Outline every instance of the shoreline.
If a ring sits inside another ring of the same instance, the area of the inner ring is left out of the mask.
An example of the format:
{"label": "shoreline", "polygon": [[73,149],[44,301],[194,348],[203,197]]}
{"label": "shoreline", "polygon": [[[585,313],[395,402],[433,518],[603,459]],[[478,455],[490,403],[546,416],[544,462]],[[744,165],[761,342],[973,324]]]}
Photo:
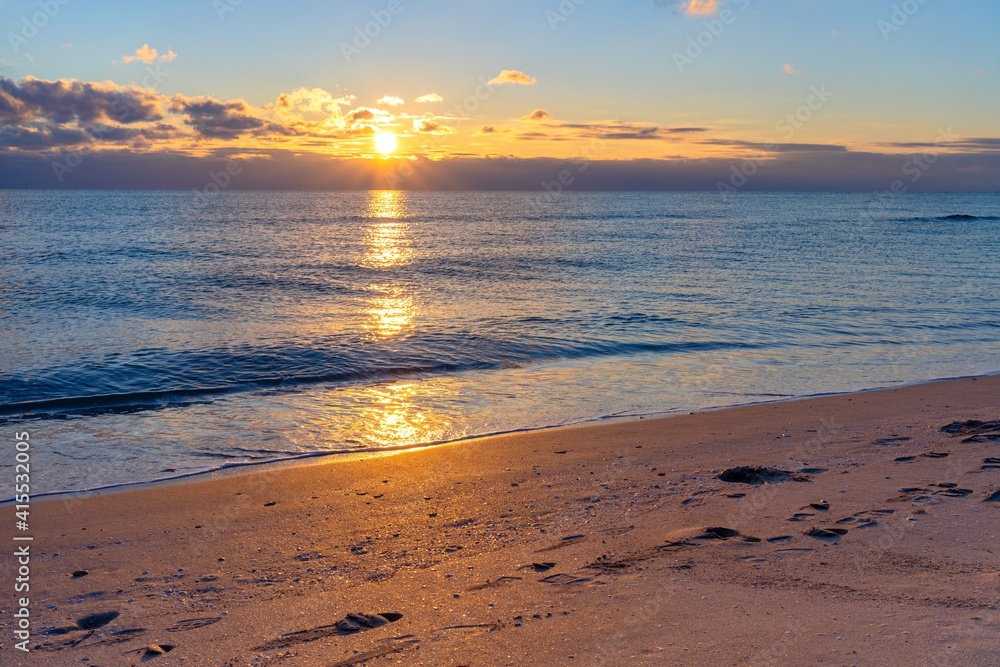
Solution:
{"label": "shoreline", "polygon": [[148,488],[38,501],[32,508],[32,654],[22,655],[11,648],[11,612],[0,614],[0,653],[6,664],[35,665],[174,663],[244,667],[302,664],[348,665],[709,664],[932,664],[994,665],[1000,662],[1000,557],[994,539],[1000,532],[1000,422],[978,435],[967,420],[1000,420],[1000,374],[885,389],[497,436],[353,461],[331,460]]}
{"label": "shoreline", "polygon": [[[35,500],[56,500],[67,497],[84,498],[92,496],[177,485],[258,472],[355,460],[364,460],[413,451],[463,444],[476,440],[519,434],[557,431],[561,429],[601,425],[621,420],[649,420],[664,419],[684,414],[697,414],[739,408],[876,392],[950,381],[1000,376],[1000,370],[990,370],[978,374],[915,380],[885,387],[872,387],[840,392],[825,392],[708,407],[691,412],[684,408],[668,411],[620,415],[609,415],[587,418],[565,424],[518,428],[494,432],[467,435],[459,438],[415,444],[365,448],[328,452],[312,452],[266,461],[251,461],[224,464],[216,468],[157,479],[116,484],[86,489],[48,492],[31,496]],[[0,507],[14,504],[14,497],[0,499]]]}

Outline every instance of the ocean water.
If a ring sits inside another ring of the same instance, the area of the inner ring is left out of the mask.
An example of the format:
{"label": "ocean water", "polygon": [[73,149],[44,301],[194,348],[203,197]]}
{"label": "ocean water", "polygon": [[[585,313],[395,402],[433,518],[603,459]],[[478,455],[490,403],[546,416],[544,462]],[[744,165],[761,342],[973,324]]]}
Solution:
{"label": "ocean water", "polygon": [[[854,194],[576,193],[545,199],[534,193],[306,193],[230,192],[199,201],[186,192],[0,191],[0,426],[6,435],[28,430],[33,444],[32,474],[35,493],[86,489],[168,478],[230,466],[364,449],[444,441],[479,434],[579,422],[611,416],[669,412],[990,372],[1000,370],[1000,195],[878,195]],[[12,496],[13,456],[1,457],[0,497]]]}

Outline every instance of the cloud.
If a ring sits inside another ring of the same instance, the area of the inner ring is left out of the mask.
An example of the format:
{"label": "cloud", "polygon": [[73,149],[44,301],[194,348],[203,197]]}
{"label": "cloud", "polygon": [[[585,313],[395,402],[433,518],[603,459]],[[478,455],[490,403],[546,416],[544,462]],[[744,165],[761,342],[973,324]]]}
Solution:
{"label": "cloud", "polygon": [[[302,137],[312,137],[324,140],[357,138],[373,134],[379,126],[394,122],[397,118],[392,113],[383,109],[363,106],[352,109],[347,108],[357,99],[350,94],[337,97],[325,90],[318,88],[309,89],[301,88],[293,92],[280,95],[273,108],[275,118],[287,133]],[[259,115],[268,110],[266,106]]]}
{"label": "cloud", "polygon": [[156,61],[165,62],[172,62],[177,58],[177,54],[170,49],[164,54],[160,55],[156,48],[150,48],[148,44],[144,44],[131,55],[124,55],[121,61],[127,64],[138,61],[146,64],[150,64]]}
{"label": "cloud", "polygon": [[431,118],[413,119],[413,131],[419,134],[428,134],[439,135],[452,134],[456,132],[454,128],[442,125]]}
{"label": "cloud", "polygon": [[348,122],[352,123],[368,121],[372,121],[375,120],[376,116],[375,110],[363,107],[361,107],[349,113],[347,117]]}
{"label": "cloud", "polygon": [[755,151],[771,153],[806,152],[847,152],[847,147],[841,145],[829,144],[787,143],[774,143],[754,142],[742,140],[720,139],[708,139],[698,142],[705,145],[714,145],[749,149]]}
{"label": "cloud", "polygon": [[356,124],[360,123],[371,124],[383,124],[394,121],[395,117],[390,113],[381,109],[366,107],[359,107],[351,111],[346,115],[345,119],[348,124]]}
{"label": "cloud", "polygon": [[274,105],[280,116],[293,120],[328,121],[342,116],[341,107],[349,105],[355,101],[354,96],[349,95],[338,97],[321,88],[299,88],[289,93],[282,93]]}
{"label": "cloud", "polygon": [[537,109],[521,118],[522,121],[537,121],[550,120],[551,117],[548,111],[544,109]]}
{"label": "cloud", "polygon": [[783,69],[786,74],[791,75],[802,74],[802,72],[795,69],[792,65],[788,64],[784,64]]}
{"label": "cloud", "polygon": [[431,93],[418,97],[414,102],[421,103],[436,103],[443,102],[444,98],[439,95],[435,93]]}
{"label": "cloud", "polygon": [[164,124],[142,127],[127,127],[99,124],[85,127],[72,127],[63,125],[39,126],[12,126],[0,128],[0,147],[13,148],[32,151],[40,151],[86,144],[134,144],[154,139],[166,139],[176,135],[176,127]]}
{"label": "cloud", "polygon": [[376,103],[386,106],[401,106],[406,102],[401,98],[387,95],[376,101]]}
{"label": "cloud", "polygon": [[665,140],[674,135],[684,135],[708,132],[710,128],[698,127],[682,127],[666,128],[640,123],[627,123],[619,121],[602,121],[586,123],[569,123],[536,121],[544,128],[544,132],[537,129],[517,135],[519,139],[534,140],[548,139],[553,140],[563,140],[589,138],[607,140]]}
{"label": "cloud", "polygon": [[0,146],[30,150],[36,150],[79,145],[87,142],[89,138],[85,132],[79,129],[59,127],[45,128],[18,126],[0,128]]}
{"label": "cloud", "polygon": [[956,149],[961,151],[980,152],[1000,151],[1000,138],[958,138],[953,140],[939,143],[925,142],[891,142],[879,144],[888,147],[906,149],[935,149],[939,151]]}
{"label": "cloud", "polygon": [[161,106],[168,99],[152,90],[133,87],[125,87],[110,83],[92,83],[66,79],[48,81],[29,76],[17,81],[0,76],[0,123],[11,124],[27,122],[50,121],[61,124],[74,122],[89,123],[112,121],[128,124],[163,119]]}
{"label": "cloud", "polygon": [[58,48],[63,49],[73,48],[73,44],[71,43],[64,43]]}
{"label": "cloud", "polygon": [[493,125],[483,125],[473,133],[473,136],[480,136],[502,134],[509,133],[511,130],[504,128],[498,128]]}
{"label": "cloud", "polygon": [[670,6],[675,7],[686,16],[691,17],[709,16],[718,12],[725,0],[654,0],[654,5],[666,7]]}
{"label": "cloud", "polygon": [[222,102],[210,97],[187,98],[178,94],[171,106],[171,111],[187,116],[184,123],[192,127],[201,136],[207,138],[232,139],[263,128],[267,125],[264,120],[255,116],[247,102],[240,100]]}
{"label": "cloud", "polygon": [[502,85],[506,84],[519,85],[536,85],[537,79],[528,75],[523,72],[515,70],[505,70],[488,82],[491,85]]}

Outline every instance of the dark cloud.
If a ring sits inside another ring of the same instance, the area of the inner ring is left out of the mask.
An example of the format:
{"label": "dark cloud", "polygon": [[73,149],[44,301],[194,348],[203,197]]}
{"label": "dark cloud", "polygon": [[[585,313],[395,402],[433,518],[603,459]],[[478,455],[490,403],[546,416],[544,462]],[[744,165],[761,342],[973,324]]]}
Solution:
{"label": "dark cloud", "polygon": [[924,148],[937,149],[959,149],[963,151],[983,151],[1000,150],[1000,138],[968,138],[934,143],[930,142],[892,142],[879,144],[888,147],[904,149],[920,149]]}
{"label": "dark cloud", "polygon": [[139,127],[132,127],[113,125],[99,125],[80,127],[73,127],[60,125],[9,126],[0,128],[0,147],[13,148],[36,151],[89,144],[126,144],[131,142],[170,138],[176,134],[175,127],[161,123],[153,126]]}
{"label": "dark cloud", "polygon": [[506,134],[511,132],[511,130],[507,128],[503,128],[492,125],[483,125],[474,132],[474,136],[493,135]]}
{"label": "dark cloud", "polygon": [[414,131],[419,134],[451,134],[455,132],[454,128],[448,126],[442,125],[435,120],[428,118],[414,120],[413,127]]}
{"label": "dark cloud", "polygon": [[784,143],[775,143],[753,142],[740,140],[720,139],[708,139],[698,142],[702,144],[744,148],[757,151],[778,153],[789,152],[844,152],[848,150],[845,146],[828,144]]}
{"label": "dark cloud", "polygon": [[371,109],[363,107],[361,107],[350,112],[346,117],[347,123],[367,122],[374,121],[376,117],[375,111]]}
{"label": "dark cloud", "polygon": [[664,140],[673,135],[681,135],[708,132],[710,128],[698,127],[688,127],[664,128],[643,124],[614,121],[579,123],[567,123],[551,122],[543,123],[544,127],[550,131],[547,135],[537,131],[523,133],[517,136],[522,139],[538,139],[546,137],[555,140],[559,138],[588,138],[610,140]]}
{"label": "dark cloud", "polygon": [[0,128],[0,146],[10,148],[16,148],[35,151],[83,144],[89,142],[90,138],[88,134],[79,129],[58,127],[48,128],[40,128],[21,126]]}
{"label": "dark cloud", "polygon": [[543,109],[535,109],[535,110],[523,117],[521,120],[526,121],[535,121],[550,120],[551,116],[547,110]]}
{"label": "dark cloud", "polygon": [[171,111],[187,116],[184,122],[195,129],[198,134],[206,138],[233,139],[266,127],[267,123],[254,115],[248,104],[242,100],[223,102],[210,98],[187,98],[177,95],[171,106]]}
{"label": "dark cloud", "polygon": [[62,124],[77,122],[88,124],[102,122],[114,122],[127,124],[160,120],[163,118],[161,107],[166,98],[150,90],[70,80],[47,81],[29,77],[16,81],[0,76],[0,123],[12,125],[46,121]]}

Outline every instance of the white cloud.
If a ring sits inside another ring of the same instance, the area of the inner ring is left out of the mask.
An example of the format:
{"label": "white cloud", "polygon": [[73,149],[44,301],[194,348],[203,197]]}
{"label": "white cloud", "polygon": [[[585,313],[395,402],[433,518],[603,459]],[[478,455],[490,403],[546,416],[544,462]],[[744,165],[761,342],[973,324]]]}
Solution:
{"label": "white cloud", "polygon": [[388,106],[401,106],[406,102],[401,98],[387,95],[376,101],[376,103],[381,105]]}
{"label": "white cloud", "polygon": [[435,93],[430,93],[417,98],[414,102],[421,103],[436,103],[443,102],[444,98],[439,95]]}
{"label": "white cloud", "polygon": [[172,62],[177,58],[177,54],[170,49],[164,54],[160,55],[156,48],[150,48],[148,44],[143,44],[143,46],[137,49],[133,54],[123,56],[122,61],[124,63],[141,62],[146,64],[150,64],[156,61],[165,62]]}
{"label": "white cloud", "polygon": [[503,70],[501,73],[489,81],[489,85],[502,85],[506,84],[519,85],[536,85],[537,79],[528,75],[522,71],[514,70]]}
{"label": "white cloud", "polygon": [[719,9],[719,0],[691,0],[685,4],[685,14],[689,16],[702,16],[715,14]]}

